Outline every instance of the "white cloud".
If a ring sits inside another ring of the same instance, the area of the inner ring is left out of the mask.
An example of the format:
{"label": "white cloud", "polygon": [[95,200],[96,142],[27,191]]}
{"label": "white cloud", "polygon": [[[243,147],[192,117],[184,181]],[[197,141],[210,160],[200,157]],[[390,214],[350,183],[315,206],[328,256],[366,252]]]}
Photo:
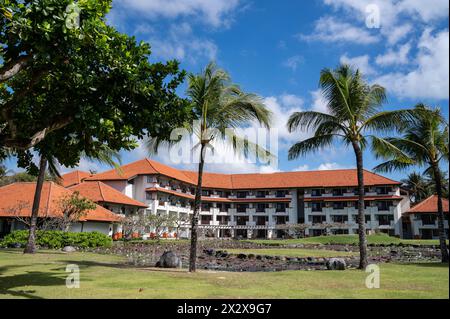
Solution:
{"label": "white cloud", "polygon": [[296,71],[299,65],[303,63],[304,62],[304,58],[302,56],[296,55],[287,59],[283,64],[283,66],[284,66],[291,69],[292,71]]}
{"label": "white cloud", "polygon": [[341,56],[340,61],[343,64],[347,64],[351,66],[360,70],[363,74],[364,75],[371,75],[376,74],[376,70],[372,68],[369,62],[370,57],[367,55],[352,57],[347,56],[347,54],[343,54],[345,55]]}
{"label": "white cloud", "polygon": [[391,49],[390,49],[385,53],[376,57],[375,62],[379,65],[383,66],[398,65],[404,65],[409,63],[408,55],[411,49],[411,45],[410,43],[406,43],[395,50]]}
{"label": "white cloud", "polygon": [[132,10],[143,15],[148,18],[152,19],[160,17],[172,19],[181,17],[188,18],[195,18],[214,27],[227,26],[232,18],[232,14],[239,6],[241,0],[116,0],[113,5],[118,9],[127,11]]}
{"label": "white cloud", "polygon": [[293,171],[308,171],[309,169],[309,165],[307,164],[303,164],[305,165],[301,165],[293,169]]}
{"label": "white cloud", "polygon": [[207,39],[198,38],[193,32],[191,26],[187,23],[173,24],[168,31],[168,35],[163,38],[156,32],[150,32],[148,41],[151,43],[153,53],[157,57],[169,60],[170,59],[177,59],[183,61],[187,61],[191,63],[196,63],[198,59],[203,59],[212,60],[216,59],[218,49],[215,43]]}
{"label": "white cloud", "polygon": [[315,25],[313,33],[308,35],[301,34],[297,37],[302,40],[313,41],[336,42],[351,42],[359,44],[371,44],[376,42],[379,40],[376,35],[371,34],[365,26],[358,27],[346,22],[338,20],[331,16],[322,17],[314,23]]}
{"label": "white cloud", "polygon": [[409,98],[449,99],[449,30],[439,32],[433,35],[430,29],[426,29],[423,33],[419,41],[418,46],[419,51],[415,59],[415,68],[405,73],[396,72],[383,75],[374,81],[386,87],[400,97]]}
{"label": "white cloud", "polygon": [[[323,0],[326,5],[329,5],[336,10],[344,10],[350,21],[357,21],[364,24],[368,15],[367,11],[368,5],[375,5],[379,8],[380,18],[380,24],[379,33],[387,39],[388,44],[393,45],[407,36],[413,29],[417,29],[419,23],[429,23],[448,18],[449,1],[445,0],[386,0]],[[405,19],[409,21],[405,23]]]}
{"label": "white cloud", "polygon": [[317,170],[331,170],[346,169],[351,168],[337,163],[335,162],[330,162],[328,163],[323,163],[318,166]]}
{"label": "white cloud", "polygon": [[388,33],[387,31],[385,34],[387,38],[388,42],[388,43],[392,45],[398,42],[404,38],[411,32],[413,28],[411,24],[407,23],[405,24],[401,25],[390,28]]}
{"label": "white cloud", "polygon": [[323,95],[320,89],[316,90],[311,92],[310,93],[312,97],[312,109],[315,111],[325,113],[329,113],[328,104]]}
{"label": "white cloud", "polygon": [[296,140],[306,137],[306,135],[302,133],[289,133],[286,124],[290,116],[295,112],[302,112],[303,101],[300,97],[293,95],[285,94],[279,97],[268,97],[264,99],[265,105],[272,111],[273,115],[273,123],[272,127],[278,131],[278,136],[280,140],[280,146],[283,147],[291,143]]}

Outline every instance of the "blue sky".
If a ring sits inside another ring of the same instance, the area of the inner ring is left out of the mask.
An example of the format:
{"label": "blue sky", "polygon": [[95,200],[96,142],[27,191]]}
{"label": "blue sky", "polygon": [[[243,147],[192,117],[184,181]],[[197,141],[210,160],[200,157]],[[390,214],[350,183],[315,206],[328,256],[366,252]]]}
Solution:
{"label": "blue sky", "polygon": [[[190,72],[199,72],[210,60],[214,60],[231,74],[233,81],[241,85],[244,90],[261,95],[276,117],[275,124],[279,131],[279,171],[354,167],[354,156],[351,150],[337,143],[333,148],[292,161],[287,161],[287,149],[290,144],[305,137],[305,134],[288,134],[284,123],[293,111],[313,109],[324,111],[324,102],[318,90],[318,82],[321,69],[327,67],[332,68],[343,62],[359,67],[371,83],[379,83],[387,88],[388,102],[384,107],[388,110],[411,107],[420,102],[441,107],[448,119],[449,93],[449,49],[448,12],[449,2],[445,0],[373,0],[369,1],[343,0],[284,1],[264,0],[114,0],[112,10],[108,17],[108,22],[120,30],[150,43],[153,51],[151,59],[158,60],[179,59],[182,67]],[[222,172],[247,172],[256,171],[269,172],[273,170],[249,163],[238,163],[233,165],[209,165],[207,169]],[[142,147],[131,153],[123,153],[122,161],[126,163],[142,158],[147,154]],[[379,10],[380,28],[367,28],[366,21],[368,14],[375,13]],[[365,167],[372,169],[377,163],[372,154],[365,152]],[[101,170],[106,168],[98,164],[82,161],[79,168]],[[163,149],[156,158],[172,166],[167,153]],[[402,178],[402,173],[385,174],[396,179]],[[184,85],[178,92],[184,94]],[[14,169],[14,163],[9,162],[9,166]]]}

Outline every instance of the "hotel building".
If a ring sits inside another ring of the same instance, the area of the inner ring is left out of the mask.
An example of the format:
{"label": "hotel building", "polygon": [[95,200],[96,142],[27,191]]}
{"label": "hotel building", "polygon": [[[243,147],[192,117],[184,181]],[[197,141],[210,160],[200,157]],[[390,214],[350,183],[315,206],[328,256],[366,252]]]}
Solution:
{"label": "hotel building", "polygon": [[[202,200],[199,224],[203,235],[209,237],[228,238],[282,238],[289,235],[291,227],[301,227],[307,236],[317,236],[325,233],[342,234],[357,234],[357,202],[358,198],[356,169],[342,170],[293,172],[286,172],[267,174],[230,174],[204,173]],[[98,181],[106,184],[133,199],[146,204],[145,213],[150,214],[174,214],[181,219],[188,220],[191,215],[197,178],[197,172],[176,169],[148,159],[144,159],[127,165],[122,166],[120,170],[112,170],[86,177],[83,181]],[[379,231],[395,236],[402,236],[402,213],[409,211],[409,199],[400,188],[401,183],[364,170],[365,188],[365,208],[366,224],[368,233]],[[189,237],[190,222],[186,222],[181,229],[180,237]],[[173,234],[175,229],[164,230]]]}

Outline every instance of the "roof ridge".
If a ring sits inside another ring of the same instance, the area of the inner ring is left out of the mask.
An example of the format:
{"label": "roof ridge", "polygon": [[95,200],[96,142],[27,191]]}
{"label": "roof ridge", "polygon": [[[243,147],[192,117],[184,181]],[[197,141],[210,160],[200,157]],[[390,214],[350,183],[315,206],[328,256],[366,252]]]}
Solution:
{"label": "roof ridge", "polygon": [[101,186],[100,181],[97,181],[97,183],[100,193],[100,195],[104,202],[107,200],[105,198],[102,190],[102,184]]}

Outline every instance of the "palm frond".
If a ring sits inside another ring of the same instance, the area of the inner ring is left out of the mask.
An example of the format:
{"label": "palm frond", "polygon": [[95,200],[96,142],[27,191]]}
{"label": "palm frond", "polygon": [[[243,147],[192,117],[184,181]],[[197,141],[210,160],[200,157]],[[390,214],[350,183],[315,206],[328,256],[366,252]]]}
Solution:
{"label": "palm frond", "polygon": [[304,140],[300,142],[296,143],[289,149],[288,156],[289,160],[292,160],[304,155],[308,154],[308,153],[317,151],[323,148],[331,146],[335,137],[337,137],[333,134],[329,134],[325,135],[318,135]]}

